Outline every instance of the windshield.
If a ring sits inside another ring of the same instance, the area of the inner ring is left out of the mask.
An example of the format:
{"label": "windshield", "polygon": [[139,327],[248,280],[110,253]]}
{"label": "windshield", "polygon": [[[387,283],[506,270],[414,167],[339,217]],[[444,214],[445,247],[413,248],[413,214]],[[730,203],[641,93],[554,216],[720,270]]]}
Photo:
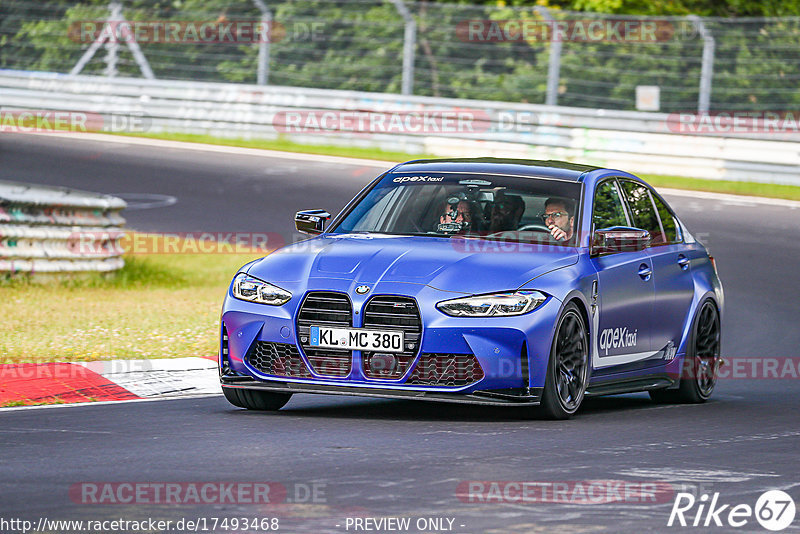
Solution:
{"label": "windshield", "polygon": [[468,174],[432,173],[426,176],[415,173],[390,173],[374,186],[332,229],[332,233],[372,233],[450,237],[455,236],[574,246],[578,232],[581,183],[542,178]]}

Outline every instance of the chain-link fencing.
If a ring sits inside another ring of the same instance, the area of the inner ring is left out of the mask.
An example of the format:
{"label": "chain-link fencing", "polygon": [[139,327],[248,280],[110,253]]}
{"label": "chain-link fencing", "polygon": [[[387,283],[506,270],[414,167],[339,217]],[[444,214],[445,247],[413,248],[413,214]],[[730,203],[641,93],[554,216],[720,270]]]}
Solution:
{"label": "chain-link fencing", "polygon": [[0,5],[0,68],[179,80],[218,81],[380,92],[628,110],[638,109],[667,112],[701,110],[791,111],[800,101],[800,18],[744,19],[612,16],[533,7],[503,7],[392,0],[185,0],[164,3],[151,0],[107,1],[5,0]]}

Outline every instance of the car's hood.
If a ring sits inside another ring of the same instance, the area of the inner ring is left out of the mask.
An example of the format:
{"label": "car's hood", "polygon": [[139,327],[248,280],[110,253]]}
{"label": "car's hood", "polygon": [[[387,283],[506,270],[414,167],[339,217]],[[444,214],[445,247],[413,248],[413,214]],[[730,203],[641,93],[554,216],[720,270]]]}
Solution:
{"label": "car's hood", "polygon": [[548,245],[536,245],[472,239],[349,234],[345,235],[325,235],[282,248],[250,266],[248,273],[268,282],[300,282],[306,280],[312,285],[319,287],[320,279],[345,279],[368,285],[384,282],[397,282],[427,285],[440,290],[472,294],[515,289],[532,279],[547,272],[576,263],[578,258],[577,249]]}

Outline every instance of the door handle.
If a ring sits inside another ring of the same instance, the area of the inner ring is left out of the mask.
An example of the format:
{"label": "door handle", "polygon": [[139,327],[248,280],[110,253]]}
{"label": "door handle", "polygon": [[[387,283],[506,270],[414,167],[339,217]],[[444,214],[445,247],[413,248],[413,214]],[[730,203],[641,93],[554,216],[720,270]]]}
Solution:
{"label": "door handle", "polygon": [[638,272],[639,275],[643,280],[648,281],[650,278],[652,274],[652,270],[648,265],[644,263],[640,265]]}
{"label": "door handle", "polygon": [[685,256],[683,254],[679,254],[677,262],[680,267],[684,271],[688,269],[690,264],[690,260]]}

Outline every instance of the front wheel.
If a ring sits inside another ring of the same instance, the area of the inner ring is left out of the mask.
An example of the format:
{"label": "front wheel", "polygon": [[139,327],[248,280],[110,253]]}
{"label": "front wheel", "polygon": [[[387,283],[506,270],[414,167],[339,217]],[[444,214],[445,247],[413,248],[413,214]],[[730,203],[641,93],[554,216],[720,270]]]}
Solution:
{"label": "front wheel", "polygon": [[678,403],[702,403],[708,400],[713,392],[717,378],[717,373],[720,362],[720,318],[716,307],[712,301],[706,300],[700,308],[693,328],[688,350],[683,363],[679,388],[672,390],[655,390],[650,392],[650,398],[657,402]]}
{"label": "front wheel", "polygon": [[292,393],[282,393],[236,388],[223,387],[223,392],[225,397],[232,405],[250,410],[273,411],[277,411],[287,403],[291,397]]}
{"label": "front wheel", "polygon": [[589,354],[588,331],[582,315],[574,303],[569,303],[558,320],[555,337],[552,344],[540,409],[545,417],[552,419],[568,419],[577,411],[584,397],[588,381],[589,371]]}

